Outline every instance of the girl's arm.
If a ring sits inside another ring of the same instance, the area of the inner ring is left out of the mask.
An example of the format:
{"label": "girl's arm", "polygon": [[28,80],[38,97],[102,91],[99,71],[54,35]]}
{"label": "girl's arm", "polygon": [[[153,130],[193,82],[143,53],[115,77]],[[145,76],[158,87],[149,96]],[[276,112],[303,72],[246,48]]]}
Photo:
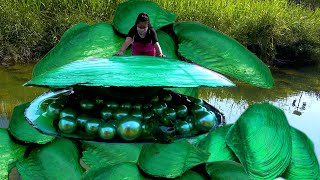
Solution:
{"label": "girl's arm", "polygon": [[154,48],[155,46],[157,56],[161,57],[165,57],[163,58],[167,57],[162,53],[162,50],[159,43],[157,41],[154,45]]}
{"label": "girl's arm", "polygon": [[126,37],[126,39],[121,48],[116,54],[117,55],[123,55],[123,53],[129,46],[133,41],[133,38],[129,37]]}

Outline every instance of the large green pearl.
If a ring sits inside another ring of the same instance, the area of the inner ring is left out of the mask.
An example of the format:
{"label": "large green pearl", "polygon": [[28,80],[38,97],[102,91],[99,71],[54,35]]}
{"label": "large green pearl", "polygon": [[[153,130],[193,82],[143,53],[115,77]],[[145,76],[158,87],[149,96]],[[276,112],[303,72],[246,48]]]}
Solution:
{"label": "large green pearl", "polygon": [[119,120],[124,117],[128,115],[128,110],[126,109],[117,109],[117,110],[113,112],[113,118],[117,120]]}
{"label": "large green pearl", "polygon": [[93,135],[91,134],[96,134],[98,131],[100,124],[101,126],[101,121],[99,119],[91,118],[90,120],[85,123],[85,130],[88,134]]}
{"label": "large green pearl", "polygon": [[209,132],[211,128],[215,126],[217,120],[215,115],[206,111],[200,111],[202,112],[198,112],[195,116],[195,123],[194,123],[197,128],[198,129],[202,131]]}
{"label": "large green pearl", "polygon": [[137,118],[132,116],[127,116],[123,118],[122,118],[119,123],[117,130],[117,132],[121,138],[127,141],[132,141],[136,139],[141,135],[142,131],[141,121]]}
{"label": "large green pearl", "polygon": [[206,111],[206,108],[201,105],[195,104],[192,109],[193,110],[191,110],[194,115],[197,113],[202,111]]}
{"label": "large green pearl", "polygon": [[178,117],[186,117],[188,113],[188,108],[184,105],[180,105],[176,107],[176,110],[175,108]]}
{"label": "large green pearl", "polygon": [[143,113],[139,110],[133,110],[130,114],[135,117],[141,119],[143,119]]}
{"label": "large green pearl", "polygon": [[76,120],[79,127],[84,128],[87,121],[88,121],[92,118],[91,117],[85,114],[82,114],[78,116]]}
{"label": "large green pearl", "polygon": [[61,118],[58,125],[59,126],[59,130],[64,133],[68,133],[68,134],[72,133],[76,130],[77,124],[76,119],[72,117],[66,116],[68,117]]}
{"label": "large green pearl", "polygon": [[105,108],[102,109],[100,113],[102,119],[105,120],[109,120],[113,115],[113,110],[110,108],[105,107]]}
{"label": "large green pearl", "polygon": [[69,108],[67,108],[63,110],[62,111],[60,114],[60,119],[61,119],[68,116],[71,117],[75,119],[77,117],[77,113],[76,110]]}
{"label": "large green pearl", "polygon": [[152,107],[152,112],[157,115],[161,115],[163,113],[164,109],[162,105],[160,104],[154,104]]}
{"label": "large green pearl", "polygon": [[58,114],[59,115],[63,108],[60,104],[56,103],[53,103],[49,104],[46,110],[46,112],[48,116],[53,118],[57,118]]}
{"label": "large green pearl", "polygon": [[105,140],[108,140],[113,139],[116,134],[116,130],[114,126],[112,124],[106,123],[102,125],[101,125],[98,130],[99,137]]}
{"label": "large green pearl", "polygon": [[85,110],[92,110],[94,108],[95,104],[96,103],[92,100],[86,99],[82,100],[80,102],[80,107]]}

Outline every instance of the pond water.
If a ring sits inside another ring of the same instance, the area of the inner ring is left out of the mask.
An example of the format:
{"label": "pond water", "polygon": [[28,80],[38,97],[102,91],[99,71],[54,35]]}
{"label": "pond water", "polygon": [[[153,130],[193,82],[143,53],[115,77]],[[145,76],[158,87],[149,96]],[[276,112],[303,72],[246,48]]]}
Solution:
{"label": "pond water", "polygon": [[[229,88],[200,88],[200,98],[205,99],[224,113],[226,117],[227,123],[234,123],[244,111],[252,104],[262,102],[270,102],[284,111],[289,121],[290,125],[304,132],[314,143],[317,156],[320,161],[320,67],[306,68],[297,70],[281,69],[274,69],[272,72],[276,86],[272,89],[264,89],[255,87],[236,81],[237,87]],[[31,79],[31,74],[33,65],[18,65],[9,67],[0,67],[0,127],[4,128],[8,127],[10,117],[14,107],[20,104],[31,101],[36,97],[46,91],[47,89],[31,87],[22,87],[24,83]]]}

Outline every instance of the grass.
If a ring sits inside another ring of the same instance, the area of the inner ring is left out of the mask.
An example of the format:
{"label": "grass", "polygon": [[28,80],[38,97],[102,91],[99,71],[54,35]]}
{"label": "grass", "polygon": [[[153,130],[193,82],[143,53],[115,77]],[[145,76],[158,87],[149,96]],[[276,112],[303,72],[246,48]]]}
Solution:
{"label": "grass", "polygon": [[[320,10],[318,4],[307,4],[313,0],[299,1],[299,4],[285,0],[205,0],[197,1],[183,0],[179,1],[161,0],[152,0],[162,7],[178,15],[177,21],[197,21],[214,28],[234,38],[247,47],[268,64],[272,64],[278,60],[293,62],[298,64],[315,63],[319,63],[320,59]],[[0,63],[29,62],[33,62],[37,61],[47,53],[50,49],[56,45],[64,32],[73,25],[79,22],[83,22],[91,24],[102,22],[111,22],[114,14],[115,8],[124,0],[93,0],[89,1],[67,0],[56,1],[52,0],[43,1],[39,0],[0,0]]]}

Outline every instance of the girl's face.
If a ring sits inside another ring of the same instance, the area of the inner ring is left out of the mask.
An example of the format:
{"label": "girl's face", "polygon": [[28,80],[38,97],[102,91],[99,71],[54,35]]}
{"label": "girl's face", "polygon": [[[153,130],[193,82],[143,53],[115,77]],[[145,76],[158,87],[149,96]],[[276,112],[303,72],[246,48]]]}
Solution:
{"label": "girl's face", "polygon": [[143,29],[147,29],[148,27],[148,22],[138,22],[137,25],[138,28]]}

